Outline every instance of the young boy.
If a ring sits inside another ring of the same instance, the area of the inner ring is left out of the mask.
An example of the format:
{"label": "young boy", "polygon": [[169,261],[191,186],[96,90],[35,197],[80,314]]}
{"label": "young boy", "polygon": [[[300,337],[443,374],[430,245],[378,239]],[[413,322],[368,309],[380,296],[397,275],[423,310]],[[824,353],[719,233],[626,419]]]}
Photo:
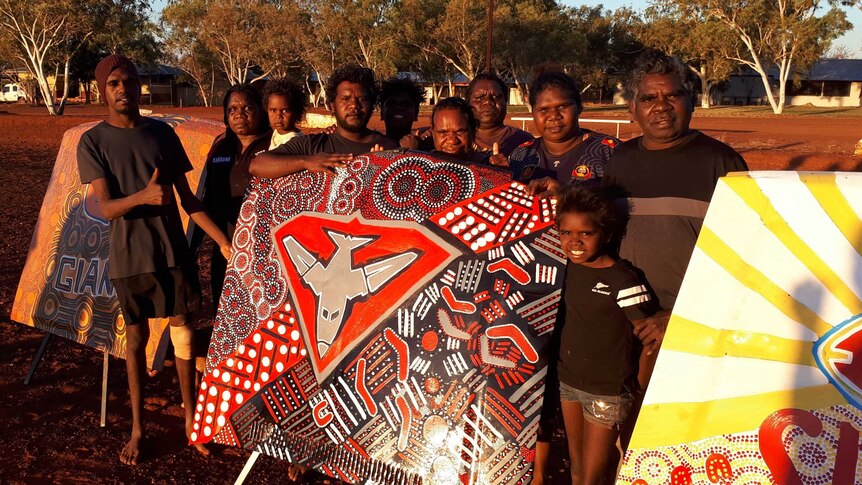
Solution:
{"label": "young boy", "polygon": [[[90,184],[103,214],[110,222],[109,276],[116,291],[126,326],[126,360],[132,415],[132,435],[120,454],[121,462],[134,465],[141,460],[144,440],[142,381],[146,370],[146,345],[149,335],[148,318],[171,317],[170,330],[185,413],[186,435],[192,432],[194,409],[194,374],[193,331],[188,325],[190,313],[200,306],[200,286],[195,262],[186,242],[173,190],[177,190],[184,209],[195,223],[214,239],[227,259],[231,253],[230,242],[202,210],[201,203],[190,190],[185,173],[193,169],[179,139],[170,126],[160,121],[142,117],[139,112],[140,84],[135,66],[128,58],[118,55],[109,55],[96,66],[95,77],[108,109],[108,118],[85,133],[80,140],[77,153],[81,182]],[[207,456],[210,452],[204,446],[197,446],[199,452]]]}

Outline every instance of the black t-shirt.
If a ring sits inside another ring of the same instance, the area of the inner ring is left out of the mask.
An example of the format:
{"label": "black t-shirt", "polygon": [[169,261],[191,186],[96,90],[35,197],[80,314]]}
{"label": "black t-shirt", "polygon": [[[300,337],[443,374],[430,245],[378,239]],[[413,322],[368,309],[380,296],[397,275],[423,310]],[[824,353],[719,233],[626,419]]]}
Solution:
{"label": "black t-shirt", "polygon": [[219,227],[231,239],[245,193],[251,178],[249,167],[252,160],[256,155],[268,149],[272,132],[266,132],[254,140],[243,153],[239,154],[239,141],[235,138],[226,138],[223,134],[216,139],[207,157],[206,191],[204,197],[204,204],[208,214]]}
{"label": "black t-shirt", "polygon": [[323,133],[300,137],[296,137],[271,151],[271,153],[291,155],[311,155],[321,153],[351,153],[356,155],[370,152],[374,145],[380,145],[386,150],[398,148],[398,143],[379,133],[375,132],[375,139],[368,143],[358,143],[347,139],[336,133],[330,135]]}
{"label": "black t-shirt", "polygon": [[619,395],[626,390],[633,391],[637,379],[638,361],[641,350],[640,342],[634,335],[631,321],[647,317],[655,313],[655,306],[647,287],[625,261],[619,261],[609,268],[591,268],[569,262],[567,268],[564,297],[565,309],[565,321],[561,330],[558,369],[560,382],[589,393],[612,396]]}
{"label": "black t-shirt", "polygon": [[[79,142],[77,154],[81,183],[86,184],[100,178],[105,178],[111,199],[125,198],[145,188],[157,167],[160,172],[160,183],[169,184],[193,168],[178,137],[169,125],[155,119],[143,118],[140,125],[127,129],[113,126],[106,122],[100,123],[83,134]],[[136,207],[123,216],[110,221],[109,278],[114,279],[192,264],[176,201],[172,193],[170,203],[164,206],[144,205]]]}
{"label": "black t-shirt", "polygon": [[728,146],[699,132],[695,131],[680,144],[664,150],[648,150],[642,147],[640,137],[617,146],[602,183],[609,188],[628,209],[629,220],[620,250],[621,256],[643,271],[657,298],[662,309],[672,309],[675,302],[717,181],[729,172],[749,170],[746,163],[738,153]]}

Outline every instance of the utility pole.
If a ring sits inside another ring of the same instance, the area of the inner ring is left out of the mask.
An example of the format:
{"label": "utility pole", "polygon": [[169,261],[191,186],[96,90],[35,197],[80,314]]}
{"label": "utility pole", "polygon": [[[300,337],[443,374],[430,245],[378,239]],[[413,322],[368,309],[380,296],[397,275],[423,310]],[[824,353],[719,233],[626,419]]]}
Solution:
{"label": "utility pole", "polygon": [[488,13],[487,41],[486,56],[486,67],[485,71],[488,73],[491,73],[492,58],[491,54],[492,44],[493,20],[494,12],[494,0],[489,0]]}

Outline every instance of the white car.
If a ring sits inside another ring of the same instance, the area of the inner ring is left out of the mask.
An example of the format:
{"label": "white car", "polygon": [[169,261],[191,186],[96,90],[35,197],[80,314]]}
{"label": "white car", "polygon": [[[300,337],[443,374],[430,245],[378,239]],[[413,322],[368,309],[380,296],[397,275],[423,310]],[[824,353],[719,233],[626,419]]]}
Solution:
{"label": "white car", "polygon": [[12,83],[4,85],[0,94],[0,101],[11,102],[17,102],[21,99],[26,99],[27,95],[25,91],[16,83]]}

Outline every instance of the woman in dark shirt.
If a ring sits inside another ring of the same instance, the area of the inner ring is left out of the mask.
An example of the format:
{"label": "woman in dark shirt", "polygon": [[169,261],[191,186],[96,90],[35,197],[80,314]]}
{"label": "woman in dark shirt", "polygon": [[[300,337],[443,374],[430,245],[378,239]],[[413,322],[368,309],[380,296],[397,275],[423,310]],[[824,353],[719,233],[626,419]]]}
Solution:
{"label": "woman in dark shirt", "polygon": [[450,97],[442,100],[435,105],[431,117],[431,129],[434,147],[431,153],[465,162],[484,163],[488,155],[474,151],[475,136],[478,123],[472,110],[466,101],[457,97]]}
{"label": "woman in dark shirt", "polygon": [[[208,155],[206,164],[207,170],[204,200],[204,205],[216,224],[232,239],[240,209],[251,176],[248,169],[252,159],[259,153],[268,149],[272,133],[259,91],[249,84],[239,84],[231,87],[226,93],[223,104],[225,132],[216,139]],[[213,251],[211,267],[211,280],[214,308],[218,306],[225,274],[227,262],[217,250]]]}
{"label": "woman in dark shirt", "polygon": [[603,175],[609,159],[619,141],[611,136],[580,128],[578,118],[583,109],[579,86],[574,79],[562,72],[548,71],[539,75],[531,85],[529,98],[535,126],[540,137],[522,144],[513,150],[509,158],[509,165],[516,179],[524,180],[539,176],[551,176],[564,185],[571,185],[587,182],[595,185]]}

